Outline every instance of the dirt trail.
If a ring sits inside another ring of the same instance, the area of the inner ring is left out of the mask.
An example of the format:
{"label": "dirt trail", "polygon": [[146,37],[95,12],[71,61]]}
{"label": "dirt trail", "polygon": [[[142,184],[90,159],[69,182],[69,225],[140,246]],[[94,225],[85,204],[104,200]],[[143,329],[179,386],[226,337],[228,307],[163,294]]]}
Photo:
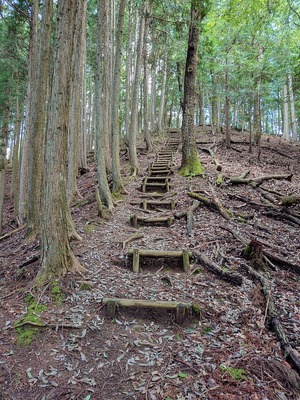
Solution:
{"label": "dirt trail", "polygon": [[[130,215],[155,216],[158,212],[149,208],[145,213],[138,203],[142,195],[141,186],[148,167],[156,158],[158,151],[164,147],[167,139],[157,141],[155,152],[149,156],[141,145],[139,157],[142,173],[136,181],[128,181],[126,187],[129,193],[117,206],[109,220],[99,220],[93,196],[96,184],[96,171],[92,163],[88,172],[79,178],[79,191],[87,201],[71,208],[78,230],[85,240],[73,244],[75,253],[89,272],[83,277],[67,276],[62,283],[64,298],[62,304],[55,306],[50,291],[36,292],[30,284],[37,271],[39,250],[38,244],[23,245],[23,230],[0,242],[1,327],[0,338],[0,382],[3,398],[8,399],[146,399],[168,400],[221,399],[299,399],[299,376],[287,363],[276,336],[268,327],[266,312],[267,300],[263,294],[259,282],[253,280],[245,268],[251,264],[242,254],[244,245],[222,226],[242,235],[249,241],[254,238],[264,243],[263,247],[296,265],[300,265],[299,226],[291,221],[280,219],[280,213],[270,214],[259,188],[249,185],[229,185],[226,179],[248,170],[252,178],[264,175],[293,173],[292,180],[271,180],[264,183],[264,188],[285,194],[299,194],[300,174],[299,147],[276,138],[264,137],[259,161],[257,149],[249,156],[244,133],[233,135],[233,149],[225,150],[221,136],[216,138],[215,153],[222,167],[223,185],[215,187],[219,173],[209,153],[201,151],[201,160],[205,167],[205,177],[183,178],[176,173],[180,163],[180,151],[174,155],[170,194],[176,192],[177,205],[175,210],[163,209],[159,214],[168,216],[183,213],[194,201],[186,194],[193,190],[211,199],[210,183],[214,186],[216,195],[233,216],[228,222],[217,210],[201,204],[195,211],[192,233],[188,234],[185,218],[175,218],[171,226],[142,226],[137,229],[130,225]],[[296,351],[300,350],[299,336],[300,324],[299,275],[275,265],[262,272],[269,282],[281,322],[290,343]],[[227,272],[241,275],[244,281],[240,287],[221,280],[192,258],[189,272],[184,273],[180,264],[171,266],[163,257],[141,266],[140,273],[132,273],[132,261],[122,243],[137,231],[141,236],[129,246],[149,250],[196,250],[203,253]],[[157,309],[120,308],[114,319],[109,319],[102,303],[104,297],[131,298],[185,302],[196,304],[200,314],[188,312],[181,325],[176,323],[174,311]],[[19,346],[12,324],[26,312],[24,297],[30,292],[48,308],[40,314],[42,321],[51,324],[51,328],[41,328],[29,346]],[[209,131],[198,135],[199,147],[208,146],[214,142]],[[11,220],[11,202],[6,198],[6,222]],[[289,208],[295,214],[300,213],[299,203]],[[5,233],[14,228],[11,221],[6,227]],[[280,204],[275,204],[276,210],[282,211]],[[25,261],[34,261],[21,268]],[[70,324],[79,328],[69,329]]]}

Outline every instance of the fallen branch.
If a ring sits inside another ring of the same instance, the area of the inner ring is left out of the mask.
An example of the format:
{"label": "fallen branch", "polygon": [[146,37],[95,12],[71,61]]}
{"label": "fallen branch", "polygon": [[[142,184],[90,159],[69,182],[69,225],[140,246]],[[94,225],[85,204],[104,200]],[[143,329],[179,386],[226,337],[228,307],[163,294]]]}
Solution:
{"label": "fallen branch", "polygon": [[137,240],[144,237],[145,236],[141,233],[137,233],[139,232],[136,233],[132,235],[124,241],[122,243],[122,248],[125,249],[129,243],[135,240]]}
{"label": "fallen branch", "polygon": [[287,196],[283,196],[280,201],[280,205],[287,207],[291,206],[292,205],[300,203],[300,196],[298,195],[291,195]]}
{"label": "fallen branch", "polygon": [[57,329],[58,327],[62,328],[75,329],[79,329],[83,327],[79,325],[68,324],[60,323],[43,323],[28,321],[24,321],[20,323],[11,327],[12,328],[18,328],[22,326],[28,325],[36,327],[44,328],[48,328]]}
{"label": "fallen branch", "polygon": [[232,214],[223,206],[214,189],[212,185],[210,185],[211,192],[213,201],[214,204],[220,213],[225,219],[229,220],[232,216]]}
{"label": "fallen branch", "polygon": [[0,236],[0,241],[1,241],[8,238],[19,231],[25,228],[26,226],[26,224],[23,225],[10,232],[6,234],[1,237]]}
{"label": "fallen branch", "polygon": [[200,195],[200,194],[193,192],[188,192],[187,195],[198,200],[206,205],[206,206],[217,209],[224,218],[228,220],[232,217],[229,211],[224,208],[213,190],[212,189],[213,199],[211,200],[206,197]]}
{"label": "fallen branch", "polygon": [[293,222],[295,224],[300,226],[300,219],[290,214],[285,212],[282,210],[274,210],[270,211],[266,211],[261,214],[278,220],[285,220]]}
{"label": "fallen branch", "polygon": [[211,157],[213,162],[216,166],[217,171],[222,171],[222,166],[219,161],[216,157],[216,156],[212,148],[214,144],[213,145],[207,148],[205,147],[200,147],[200,150],[204,151],[209,153]]}
{"label": "fallen branch", "polygon": [[199,207],[200,203],[200,201],[196,200],[194,200],[192,204],[187,210],[180,213],[175,214],[174,216],[176,219],[180,219],[181,218],[186,217],[187,223],[187,227],[188,235],[191,235],[193,228],[193,212]]}
{"label": "fallen branch", "polygon": [[267,306],[266,306],[270,324],[274,330],[284,352],[284,355],[287,360],[291,362],[292,366],[296,368],[299,373],[300,371],[300,358],[299,354],[296,350],[292,348],[282,326],[277,314],[275,303],[267,279],[263,275],[256,271],[245,263],[241,264],[246,268],[249,274],[253,278],[260,281],[264,295],[267,300]]}
{"label": "fallen branch", "polygon": [[279,180],[286,180],[291,181],[293,174],[289,173],[291,174],[275,175],[269,175],[253,178],[247,178],[233,177],[228,180],[228,183],[235,184],[253,184],[257,186],[258,185],[265,181],[274,179]]}
{"label": "fallen branch", "polygon": [[[269,250],[263,249],[262,251],[264,256],[266,257],[266,261],[270,260],[280,267],[285,270],[290,270],[298,275],[300,275],[300,267],[296,264],[294,264],[283,258],[274,254],[274,249]],[[228,227],[227,226],[219,225],[220,227],[221,228],[229,232],[243,244],[248,247],[248,240],[240,234],[239,234]]]}
{"label": "fallen branch", "polygon": [[194,258],[195,258],[200,261],[202,265],[206,267],[209,271],[213,273],[223,280],[231,283],[238,286],[242,286],[243,280],[241,276],[236,274],[230,273],[226,271],[225,271],[217,264],[212,260],[202,253],[198,251],[194,250],[193,253]]}

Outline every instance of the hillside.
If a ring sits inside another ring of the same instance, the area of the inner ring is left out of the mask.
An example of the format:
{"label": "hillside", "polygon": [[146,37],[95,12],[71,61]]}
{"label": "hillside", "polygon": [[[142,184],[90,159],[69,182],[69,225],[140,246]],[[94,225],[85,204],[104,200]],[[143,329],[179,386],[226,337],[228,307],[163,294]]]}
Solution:
{"label": "hillside", "polygon": [[[300,358],[300,300],[299,296],[300,256],[299,230],[300,218],[300,151],[298,146],[276,137],[263,136],[260,151],[256,148],[249,155],[247,134],[232,131],[232,149],[225,149],[223,135],[213,136],[209,127],[197,129],[197,140],[205,175],[186,179],[177,174],[181,159],[180,144],[172,159],[171,188],[162,199],[176,201],[175,209],[143,209],[140,204],[147,194],[141,193],[141,185],[148,168],[168,142],[168,135],[156,138],[155,151],[148,155],[141,142],[139,149],[141,175],[135,180],[124,175],[128,168],[125,154],[122,166],[127,194],[117,199],[113,214],[108,218],[98,218],[95,198],[96,167],[91,153],[89,168],[78,179],[78,190],[81,197],[72,207],[72,214],[82,242],[71,242],[76,255],[87,271],[81,276],[70,275],[41,289],[32,285],[38,269],[39,243],[25,243],[25,230],[21,229],[10,235],[17,227],[13,218],[12,200],[5,198],[4,237],[0,238],[1,331],[0,336],[0,386],[3,399],[25,399],[194,400],[198,399],[219,400],[281,400],[298,399],[300,394],[299,374]],[[114,318],[109,318],[102,298],[118,298],[188,303],[194,306],[187,310],[182,323],[177,323],[174,312],[159,308],[119,307]],[[181,259],[161,256],[154,258],[140,257],[140,273],[133,273],[130,249],[166,251],[187,251],[192,253],[188,271],[183,271]],[[145,218],[168,217],[171,222],[143,225],[135,229],[129,222],[132,215]],[[18,343],[25,330],[37,329],[28,345]],[[223,170],[218,172],[208,148],[212,148]],[[193,203],[194,209],[187,224],[185,214]],[[22,319],[28,312],[32,315],[40,314],[40,319]],[[294,204],[284,204],[288,195],[293,195]],[[202,198],[195,204],[195,195]],[[7,186],[11,182],[8,171]],[[242,179],[238,184],[234,177]]]}

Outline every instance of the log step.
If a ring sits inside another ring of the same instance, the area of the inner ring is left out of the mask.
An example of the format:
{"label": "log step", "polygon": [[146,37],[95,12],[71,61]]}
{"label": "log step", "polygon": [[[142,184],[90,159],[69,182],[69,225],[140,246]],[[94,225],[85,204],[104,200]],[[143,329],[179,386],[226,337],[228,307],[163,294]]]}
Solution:
{"label": "log step", "polygon": [[173,156],[173,152],[170,148],[170,150],[168,149],[164,149],[166,150],[162,150],[157,154],[158,156],[163,155]]}
{"label": "log step", "polygon": [[163,160],[165,161],[159,161],[161,162],[156,161],[152,163],[150,167],[155,168],[163,168],[161,167],[167,168],[171,168],[171,162],[167,160]]}
{"label": "log step", "polygon": [[106,304],[108,316],[111,318],[115,317],[117,309],[117,306],[122,307],[148,308],[173,310],[176,310],[176,322],[179,324],[183,322],[185,316],[186,310],[190,309],[193,306],[189,303],[185,303],[172,301],[163,301],[145,300],[135,299],[113,298],[102,298],[102,304]]}
{"label": "log step", "polygon": [[160,176],[164,176],[166,177],[173,173],[174,172],[170,169],[161,168],[159,169],[154,168],[150,167],[148,169],[148,175],[149,177]]}
{"label": "log step", "polygon": [[163,176],[148,176],[144,177],[143,181],[143,185],[145,183],[159,182],[164,183],[170,182],[170,177],[167,175]]}
{"label": "log step", "polygon": [[146,217],[138,216],[135,214],[130,217],[130,221],[132,225],[134,228],[138,228],[139,224],[166,224],[166,226],[170,227],[174,222],[174,217],[167,216],[161,217]]}
{"label": "log step", "polygon": [[169,181],[167,181],[162,183],[156,182],[149,182],[143,183],[141,187],[141,191],[144,193],[148,191],[152,191],[169,192],[170,188],[170,184]]}
{"label": "log step", "polygon": [[140,258],[142,257],[146,257],[169,258],[182,258],[183,264],[183,268],[184,272],[188,272],[190,267],[190,263],[189,262],[190,258],[192,255],[192,253],[185,250],[177,251],[165,251],[157,250],[135,249],[129,249],[128,254],[133,256],[133,272],[139,272],[139,268]]}
{"label": "log step", "polygon": [[146,207],[150,206],[152,208],[169,208],[172,210],[174,210],[176,206],[176,202],[174,199],[168,200],[163,200],[159,201],[151,200],[144,199],[141,203],[141,205],[145,211],[149,208]]}

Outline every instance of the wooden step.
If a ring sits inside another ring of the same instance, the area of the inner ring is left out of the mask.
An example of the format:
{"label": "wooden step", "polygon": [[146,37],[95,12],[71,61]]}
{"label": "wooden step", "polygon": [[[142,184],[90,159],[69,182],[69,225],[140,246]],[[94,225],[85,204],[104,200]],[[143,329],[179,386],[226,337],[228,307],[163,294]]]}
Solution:
{"label": "wooden step", "polygon": [[132,225],[134,228],[138,228],[140,224],[144,225],[153,224],[151,225],[163,224],[169,227],[174,223],[174,217],[169,216],[155,217],[148,217],[138,216],[135,214],[130,217],[130,221]]}
{"label": "wooden step", "polygon": [[152,191],[167,192],[170,190],[170,183],[167,179],[166,181],[161,183],[159,182],[146,182],[141,185],[141,191],[144,193],[148,191]]}
{"label": "wooden step", "polygon": [[152,169],[152,167],[148,168],[148,175],[149,177],[156,176],[164,176],[166,177],[172,174],[174,172],[170,169],[161,168],[159,169]]}
{"label": "wooden step", "polygon": [[172,210],[174,210],[176,206],[176,202],[174,199],[168,200],[153,200],[143,199],[143,202],[142,200],[141,205],[145,211],[149,208],[147,207],[150,206],[150,208],[169,208]]}
{"label": "wooden step", "polygon": [[136,249],[129,249],[128,252],[129,255],[132,255],[133,259],[132,258],[133,271],[135,272],[139,272],[140,264],[140,258],[143,257],[169,258],[182,258],[183,266],[183,270],[188,273],[190,266],[189,260],[192,255],[192,253],[185,250],[177,251],[166,251],[158,250]]}
{"label": "wooden step", "polygon": [[186,310],[188,310],[193,306],[189,303],[187,303],[172,301],[161,301],[138,299],[111,298],[103,298],[101,303],[106,305],[107,309],[108,316],[111,318],[115,318],[117,307],[127,307],[160,309],[176,310],[176,322],[179,324],[183,322],[185,316]]}
{"label": "wooden step", "polygon": [[160,168],[164,167],[167,168],[171,168],[171,163],[172,165],[171,161],[167,160],[163,160],[165,161],[159,161],[161,162],[155,161],[150,165],[150,167],[155,168]]}
{"label": "wooden step", "polygon": [[164,183],[170,182],[171,177],[167,175],[163,176],[151,176],[147,175],[149,176],[144,177],[143,182],[143,184],[147,183],[158,182],[166,182]]}

